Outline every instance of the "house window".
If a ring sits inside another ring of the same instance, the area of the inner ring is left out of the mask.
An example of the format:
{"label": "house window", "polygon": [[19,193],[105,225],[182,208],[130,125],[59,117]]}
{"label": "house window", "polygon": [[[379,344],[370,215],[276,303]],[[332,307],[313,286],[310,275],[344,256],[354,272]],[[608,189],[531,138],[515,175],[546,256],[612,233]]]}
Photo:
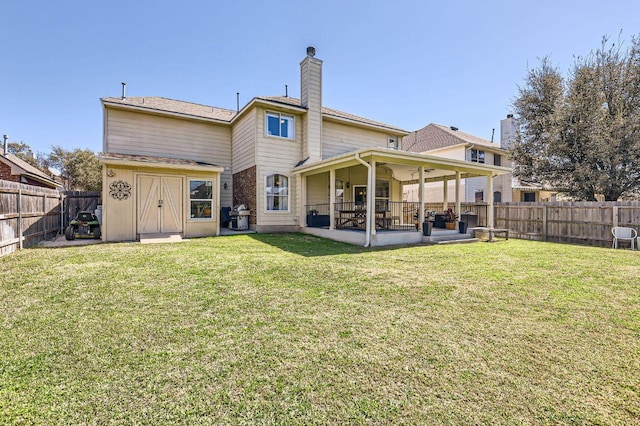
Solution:
{"label": "house window", "polygon": [[471,149],[471,161],[474,162],[481,163],[485,163],[485,152],[481,150],[473,149]]}
{"label": "house window", "polygon": [[525,202],[535,202],[536,200],[536,193],[534,192],[523,192],[522,195],[522,201]]}
{"label": "house window", "polygon": [[494,165],[497,166],[501,166],[501,155],[499,154],[494,154]]}
{"label": "house window", "polygon": [[494,194],[494,202],[501,202],[501,192],[499,191],[495,191]]}
{"label": "house window", "polygon": [[280,174],[275,174],[266,177],[266,201],[267,211],[289,211],[288,177]]}
{"label": "house window", "polygon": [[388,148],[397,150],[399,149],[398,140],[397,136],[389,136],[388,139]]}
{"label": "house window", "polygon": [[335,182],[335,192],[336,190],[335,198],[335,202],[341,209],[344,201],[344,181],[341,179],[336,179]]}
{"label": "house window", "polygon": [[212,219],[213,207],[213,181],[209,180],[189,180],[190,188],[190,219]]}
{"label": "house window", "polygon": [[290,139],[294,139],[295,130],[294,129],[294,118],[295,117],[278,113],[266,112],[266,135]]}
{"label": "house window", "polygon": [[478,203],[482,203],[484,199],[484,191],[482,190],[476,190],[475,193],[475,202]]}
{"label": "house window", "polygon": [[376,211],[388,210],[389,205],[390,191],[390,185],[388,180],[376,180],[376,184],[375,193],[376,194],[375,201],[375,207]]}

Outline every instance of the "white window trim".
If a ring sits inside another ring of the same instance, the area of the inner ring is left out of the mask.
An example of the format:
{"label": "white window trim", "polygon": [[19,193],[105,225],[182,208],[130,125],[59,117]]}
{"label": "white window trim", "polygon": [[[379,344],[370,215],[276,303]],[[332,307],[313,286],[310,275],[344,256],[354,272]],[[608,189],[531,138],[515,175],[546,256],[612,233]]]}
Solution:
{"label": "white window trim", "polygon": [[[187,177],[187,208],[186,217],[188,222],[212,222],[216,220],[216,179],[212,177]],[[212,190],[211,199],[191,199],[191,181],[212,181]],[[211,201],[211,218],[191,218],[191,201],[208,201]]]}
{"label": "white window trim", "polygon": [[[486,164],[486,154],[485,150],[480,149],[476,148],[471,148],[469,152],[470,154],[470,162],[474,162],[480,164]],[[474,161],[473,156],[473,151],[476,151],[476,158]],[[480,155],[482,152],[483,162],[479,161],[480,159]]]}
{"label": "white window trim", "polygon": [[[264,117],[264,133],[265,137],[288,140],[295,140],[296,128],[295,120],[295,116],[267,110]],[[277,116],[280,120],[283,116],[291,120],[291,125],[290,134],[291,136],[284,137],[282,136],[269,134],[268,127],[268,115]]]}
{"label": "white window trim", "polygon": [[[387,148],[397,150],[399,150],[399,140],[398,136],[394,135],[388,135],[387,142]],[[391,141],[393,140],[395,141],[393,145],[391,145]]]}
{"label": "white window trim", "polygon": [[[283,173],[274,172],[264,175],[264,207],[263,211],[267,214],[287,214],[291,213],[291,198],[292,200],[291,191],[291,183],[292,181],[290,176]],[[267,181],[268,177],[272,176],[277,175],[286,177],[288,181],[288,193],[287,197],[288,201],[287,206],[287,210],[269,210],[268,207]]]}

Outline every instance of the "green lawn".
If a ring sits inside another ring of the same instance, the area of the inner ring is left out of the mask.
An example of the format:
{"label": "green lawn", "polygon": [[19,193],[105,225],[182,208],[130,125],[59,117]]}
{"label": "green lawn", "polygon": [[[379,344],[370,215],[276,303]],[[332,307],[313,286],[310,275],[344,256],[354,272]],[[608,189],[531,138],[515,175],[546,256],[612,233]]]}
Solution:
{"label": "green lawn", "polygon": [[0,258],[0,424],[573,424],[640,424],[640,252],[512,240],[461,245],[364,249],[299,234],[279,235],[260,234],[200,239],[172,245],[107,244],[82,247],[25,250]]}

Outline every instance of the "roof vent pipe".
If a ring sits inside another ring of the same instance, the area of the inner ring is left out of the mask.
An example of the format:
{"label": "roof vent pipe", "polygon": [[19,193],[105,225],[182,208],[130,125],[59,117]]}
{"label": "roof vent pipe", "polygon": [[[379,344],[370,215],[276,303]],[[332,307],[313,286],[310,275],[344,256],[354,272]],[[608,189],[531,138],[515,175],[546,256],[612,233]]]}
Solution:
{"label": "roof vent pipe", "polygon": [[3,135],[4,140],[3,149],[3,154],[5,157],[8,153],[8,135],[4,134],[6,135]]}
{"label": "roof vent pipe", "polygon": [[308,56],[314,57],[316,53],[315,47],[311,46],[309,46],[306,51]]}
{"label": "roof vent pipe", "polygon": [[122,82],[122,94],[121,98],[122,100],[126,100],[126,82]]}
{"label": "roof vent pipe", "polygon": [[288,97],[288,86],[289,85],[285,84],[285,97],[289,98]]}
{"label": "roof vent pipe", "polygon": [[237,112],[239,112],[240,108],[240,93],[238,92],[236,93],[237,97]]}

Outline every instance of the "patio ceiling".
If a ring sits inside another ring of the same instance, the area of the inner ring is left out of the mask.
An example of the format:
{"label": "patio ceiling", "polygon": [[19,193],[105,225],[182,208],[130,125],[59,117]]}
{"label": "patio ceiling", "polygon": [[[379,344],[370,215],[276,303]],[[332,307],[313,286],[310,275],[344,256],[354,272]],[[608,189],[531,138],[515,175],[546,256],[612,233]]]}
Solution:
{"label": "patio ceiling", "polygon": [[361,164],[357,159],[357,157],[368,163],[375,161],[377,165],[386,167],[392,170],[394,178],[405,184],[418,183],[419,169],[424,167],[425,173],[425,182],[436,181],[441,181],[447,178],[455,177],[456,172],[460,172],[462,178],[482,176],[494,176],[509,173],[511,169],[503,167],[487,165],[417,153],[381,148],[365,148],[307,165],[300,166],[293,169],[293,173],[304,175],[311,175]]}

